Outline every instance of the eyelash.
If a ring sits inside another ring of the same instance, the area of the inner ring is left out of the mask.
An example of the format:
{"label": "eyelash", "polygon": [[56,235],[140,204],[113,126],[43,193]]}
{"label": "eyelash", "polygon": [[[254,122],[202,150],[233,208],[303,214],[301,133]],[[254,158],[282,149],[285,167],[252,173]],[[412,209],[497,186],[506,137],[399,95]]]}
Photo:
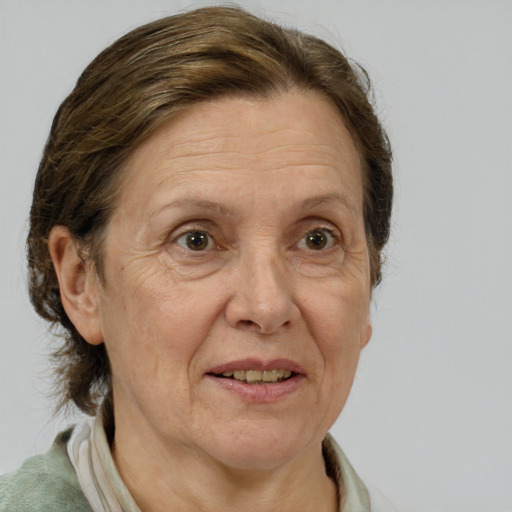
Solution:
{"label": "eyelash", "polygon": [[[324,226],[318,226],[308,230],[301,236],[298,246],[301,242],[305,242],[307,245],[306,237],[316,233],[327,233],[331,240],[330,246],[326,248],[322,247],[318,250],[311,248],[305,249],[312,252],[324,252],[330,249],[335,245],[339,245],[340,241],[340,237],[334,229]],[[326,242],[329,244],[329,241]]]}
{"label": "eyelash", "polygon": [[[199,253],[207,251],[212,249],[211,245],[216,244],[216,239],[210,234],[210,228],[206,228],[203,226],[191,226],[191,227],[174,238],[174,243],[183,249],[192,252]],[[298,246],[302,243],[308,243],[306,239],[307,235],[312,236],[315,234],[322,233],[327,234],[330,239],[326,242],[327,248],[321,247],[318,249],[308,247],[304,249],[310,252],[325,252],[337,245],[340,245],[340,237],[336,230],[322,225],[320,225],[309,229],[303,233],[296,245]],[[201,249],[195,250],[189,247],[185,238],[195,233],[205,235],[208,237],[207,246]],[[181,239],[184,243],[179,243]],[[218,243],[216,246],[219,247]]]}
{"label": "eyelash", "polygon": [[215,238],[210,234],[210,229],[203,226],[192,226],[187,229],[179,234],[174,238],[174,243],[185,250],[188,250],[192,252],[201,252],[211,249],[211,247],[206,247],[205,249],[201,250],[194,251],[194,250],[187,246],[186,241],[182,244],[179,243],[180,240],[194,233],[205,234],[208,238],[208,245],[216,244]]}

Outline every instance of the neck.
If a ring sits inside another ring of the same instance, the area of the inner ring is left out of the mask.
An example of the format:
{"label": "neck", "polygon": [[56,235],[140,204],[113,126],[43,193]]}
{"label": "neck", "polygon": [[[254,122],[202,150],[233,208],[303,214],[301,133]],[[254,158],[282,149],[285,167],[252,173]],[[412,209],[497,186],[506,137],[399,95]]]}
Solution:
{"label": "neck", "polygon": [[226,512],[236,511],[253,512],[264,510],[268,512],[278,511],[283,512],[300,510],[304,512],[315,512],[319,510],[333,512],[338,510],[337,486],[326,474],[321,445],[310,447],[294,459],[275,468],[263,470],[240,469],[227,466],[206,455],[179,443],[164,446],[150,435],[133,437],[124,433],[122,429],[116,429],[112,453],[120,475],[142,512],[156,512],[172,510],[208,512],[222,510]]}

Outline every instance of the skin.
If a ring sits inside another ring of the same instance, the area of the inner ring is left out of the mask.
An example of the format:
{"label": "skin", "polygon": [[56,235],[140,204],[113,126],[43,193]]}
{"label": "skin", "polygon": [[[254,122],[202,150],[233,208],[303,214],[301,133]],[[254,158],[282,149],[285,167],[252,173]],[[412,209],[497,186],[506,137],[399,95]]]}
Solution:
{"label": "skin", "polygon": [[[112,452],[121,476],[142,510],[338,510],[335,486],[325,474],[320,444],[344,406],[354,379],[360,352],[371,336],[369,308],[371,290],[368,253],[363,223],[361,163],[349,132],[329,102],[314,93],[290,91],[265,100],[227,97],[195,105],[167,124],[140,146],[125,165],[120,198],[108,227],[104,245],[104,279],[100,280],[91,264],[82,265],[69,232],[59,225],[51,231],[50,247],[67,313],[84,338],[94,344],[105,343],[112,366],[116,430]],[[245,358],[267,361],[278,358],[292,360],[302,368],[304,376],[293,391],[268,402],[251,401],[219,384],[219,380],[208,375],[210,368]],[[193,230],[202,232],[207,244],[202,250],[191,250],[187,244]],[[321,245],[308,245],[308,235],[320,231]]]}

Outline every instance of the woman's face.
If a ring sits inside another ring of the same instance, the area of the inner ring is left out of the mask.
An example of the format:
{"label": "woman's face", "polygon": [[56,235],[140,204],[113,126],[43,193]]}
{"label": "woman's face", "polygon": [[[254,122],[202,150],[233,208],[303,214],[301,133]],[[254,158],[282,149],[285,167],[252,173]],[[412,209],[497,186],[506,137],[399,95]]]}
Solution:
{"label": "woman's face", "polygon": [[109,355],[112,368],[117,438],[135,439],[158,448],[213,459],[234,468],[275,468],[318,445],[345,405],[355,373],[360,351],[370,337],[369,310],[370,291],[369,262],[363,222],[361,164],[350,135],[331,105],[316,94],[291,91],[268,100],[224,98],[195,105],[164,126],[136,150],[127,164],[119,202],[108,227],[104,244],[104,281],[97,285],[98,316],[96,321]]}

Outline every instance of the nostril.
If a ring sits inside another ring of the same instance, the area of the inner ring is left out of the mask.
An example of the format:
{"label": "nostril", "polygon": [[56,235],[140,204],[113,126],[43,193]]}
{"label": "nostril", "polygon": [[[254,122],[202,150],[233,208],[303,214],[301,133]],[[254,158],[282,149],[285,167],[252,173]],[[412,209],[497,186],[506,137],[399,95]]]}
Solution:
{"label": "nostril", "polygon": [[262,322],[260,323],[256,321],[245,319],[247,320],[239,320],[237,324],[238,328],[245,329],[263,334],[270,334],[276,331],[277,329],[288,328],[291,326],[291,321],[288,320],[283,323],[279,325],[275,324],[271,322]]}
{"label": "nostril", "polygon": [[260,326],[255,322],[251,320],[240,320],[239,323],[240,326],[251,327],[255,327],[259,328]]}

